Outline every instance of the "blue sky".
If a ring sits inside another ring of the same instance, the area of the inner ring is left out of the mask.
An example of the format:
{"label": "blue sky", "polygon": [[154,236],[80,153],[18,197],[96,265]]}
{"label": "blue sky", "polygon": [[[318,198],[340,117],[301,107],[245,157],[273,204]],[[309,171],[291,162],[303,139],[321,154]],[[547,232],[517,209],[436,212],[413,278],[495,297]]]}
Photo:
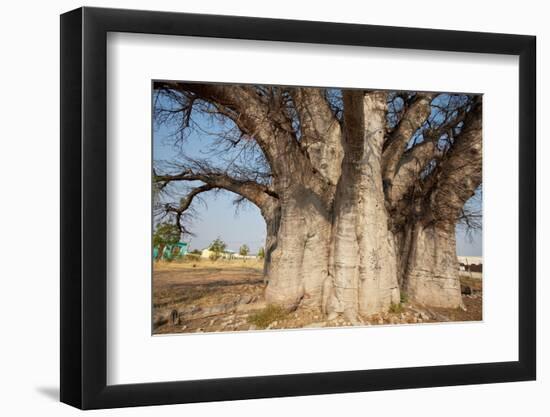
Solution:
{"label": "blue sky", "polygon": [[[224,190],[214,192],[210,191],[201,195],[201,200],[194,200],[193,205],[197,214],[188,223],[188,227],[196,236],[184,236],[183,241],[190,242],[190,249],[204,249],[214,240],[219,237],[226,243],[228,249],[237,251],[240,246],[244,244],[248,245],[252,253],[257,253],[257,250],[265,244],[265,223],[258,208],[254,205],[249,203],[236,207],[234,203],[236,195]],[[163,125],[153,131],[153,157],[155,161],[173,161],[181,152],[189,157],[202,158],[206,156],[205,147],[212,143],[212,139],[208,134],[194,131],[186,138],[184,142],[176,145],[170,126]],[[184,196],[185,192],[183,186],[176,186]]]}
{"label": "blue sky", "polygon": [[471,236],[467,234],[464,230],[457,226],[457,255],[462,256],[482,256],[482,232],[478,231],[474,232]]}
{"label": "blue sky", "polygon": [[[258,208],[250,203],[240,206],[237,211],[233,202],[236,196],[232,193],[227,191],[211,192],[201,194],[202,200],[194,202],[194,207],[197,215],[188,223],[188,227],[196,236],[184,236],[183,241],[190,242],[190,249],[202,249],[206,247],[215,239],[219,237],[226,242],[228,249],[237,251],[240,246],[244,244],[248,245],[252,253],[257,253],[258,248],[265,244],[265,223]],[[153,157],[155,161],[171,161],[183,153],[189,157],[204,158],[206,147],[214,141],[207,132],[192,131],[188,137],[181,143],[174,145],[173,128],[169,125],[165,124],[153,129]],[[461,256],[482,256],[482,235],[481,231],[468,234],[460,225],[457,229],[457,254]],[[208,126],[209,121],[198,119],[202,116],[196,116],[200,123],[204,123],[208,130],[215,129],[213,125]],[[183,195],[185,191],[182,186],[178,186]]]}

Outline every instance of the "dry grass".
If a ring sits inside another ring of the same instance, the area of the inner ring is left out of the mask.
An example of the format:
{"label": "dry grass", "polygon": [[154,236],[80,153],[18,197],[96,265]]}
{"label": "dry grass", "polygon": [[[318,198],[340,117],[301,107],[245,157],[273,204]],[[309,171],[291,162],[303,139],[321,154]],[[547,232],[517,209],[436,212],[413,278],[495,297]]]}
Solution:
{"label": "dry grass", "polygon": [[389,312],[395,314],[397,314],[403,312],[403,304],[400,303],[396,304],[392,303],[389,309]]}
{"label": "dry grass", "polygon": [[462,285],[464,285],[468,286],[475,292],[481,292],[482,290],[483,282],[481,279],[462,276],[461,275],[460,280]]}
{"label": "dry grass", "polygon": [[[153,277],[153,315],[167,317],[174,310],[183,311],[177,323],[167,322],[154,328],[154,334],[178,333],[244,331],[266,329],[287,329],[313,327],[328,327],[353,326],[344,316],[329,322],[318,309],[301,308],[291,312],[273,305],[266,306],[264,296],[265,284],[263,274],[263,262],[254,260],[218,260],[203,259],[193,262],[156,262]],[[400,302],[393,305],[386,312],[363,318],[363,325],[377,325],[461,321],[477,321],[482,319],[482,280],[468,277],[461,277],[461,283],[471,288],[472,293],[462,297],[467,310],[459,309],[428,308],[414,305],[403,292]],[[203,316],[198,313],[184,312],[188,308],[208,309],[213,307],[238,305],[238,307],[230,307],[219,314]]]}
{"label": "dry grass", "polygon": [[248,322],[255,325],[260,329],[264,329],[268,327],[271,323],[282,320],[286,319],[288,315],[288,311],[279,306],[273,305],[269,305],[263,309],[253,314],[248,318]]}
{"label": "dry grass", "polygon": [[263,260],[257,260],[253,259],[245,260],[238,259],[232,260],[228,260],[220,259],[215,261],[206,258],[202,258],[199,260],[187,260],[184,258],[183,260],[179,260],[168,262],[163,260],[161,261],[155,262],[153,267],[154,271],[173,271],[193,269],[230,269],[247,268],[256,269],[259,271],[263,271]]}

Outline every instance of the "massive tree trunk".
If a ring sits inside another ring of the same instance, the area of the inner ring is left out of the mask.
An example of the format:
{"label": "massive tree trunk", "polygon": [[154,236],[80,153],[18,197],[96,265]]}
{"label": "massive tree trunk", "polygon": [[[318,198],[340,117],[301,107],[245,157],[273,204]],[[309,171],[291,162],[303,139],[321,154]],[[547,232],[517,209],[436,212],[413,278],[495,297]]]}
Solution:
{"label": "massive tree trunk", "polygon": [[342,168],[342,174],[337,187],[334,211],[333,240],[333,252],[331,258],[332,292],[327,309],[332,315],[342,313],[351,320],[356,320],[358,313],[367,314],[387,310],[391,304],[399,302],[399,289],[397,280],[396,257],[393,239],[388,229],[388,215],[385,208],[381,171],[381,155],[385,129],[386,93],[380,92],[365,93],[360,91],[351,91],[344,94],[345,117],[344,121],[345,153]]}
{"label": "massive tree trunk", "polygon": [[477,102],[464,120],[464,125],[460,133],[454,140],[453,147],[439,163],[433,172],[420,185],[417,179],[431,158],[436,157],[437,148],[433,141],[427,141],[414,148],[403,157],[399,171],[395,176],[401,186],[397,191],[400,201],[394,205],[394,219],[395,238],[399,252],[398,261],[401,288],[411,300],[422,304],[440,307],[455,308],[463,306],[461,296],[458,261],[456,255],[456,226],[460,211],[466,202],[475,192],[482,180],[482,129],[481,103]]}
{"label": "massive tree trunk", "polygon": [[328,262],[330,238],[330,215],[324,205],[315,194],[305,187],[297,186],[286,192],[280,200],[280,218],[275,247],[271,254],[270,263],[268,270],[268,284],[266,290],[266,301],[292,308],[300,305],[321,308],[323,284],[328,274]]}
{"label": "massive tree trunk", "polygon": [[277,236],[280,224],[281,210],[277,201],[267,207],[261,210],[264,219],[266,223],[266,237],[264,253],[264,278],[267,284],[267,282],[272,262],[272,255],[277,246]]}
{"label": "massive tree trunk", "polygon": [[462,305],[459,275],[459,267],[456,255],[455,222],[450,222],[426,224],[420,220],[412,225],[408,225],[406,230],[401,236],[402,241],[400,247],[400,270],[402,274],[402,289],[407,295],[409,300],[435,307],[455,308]]}
{"label": "massive tree trunk", "polygon": [[271,255],[266,292],[266,301],[293,308],[299,305],[314,308],[321,308],[324,290],[328,275],[332,227],[331,223],[332,209],[336,182],[340,176],[340,168],[342,157],[341,133],[340,124],[331,111],[320,89],[299,89],[293,91],[292,97],[299,115],[302,131],[300,148],[296,150],[297,141],[287,140],[288,146],[278,153],[276,160],[277,180],[274,185],[279,196],[280,216],[276,239],[276,246]]}

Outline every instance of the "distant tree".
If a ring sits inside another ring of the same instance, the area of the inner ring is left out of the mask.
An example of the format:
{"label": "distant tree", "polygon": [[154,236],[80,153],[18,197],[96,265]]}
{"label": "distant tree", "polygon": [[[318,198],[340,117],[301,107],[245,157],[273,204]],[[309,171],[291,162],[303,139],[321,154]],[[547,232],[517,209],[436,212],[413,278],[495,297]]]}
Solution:
{"label": "distant tree", "polygon": [[195,249],[193,250],[189,253],[196,255],[201,255],[202,252],[198,249]]}
{"label": "distant tree", "polygon": [[209,248],[210,251],[214,253],[209,257],[213,260],[216,260],[220,258],[224,252],[227,246],[225,242],[223,242],[218,236],[218,238],[214,240],[211,244]]}
{"label": "distant tree", "polygon": [[265,257],[265,251],[263,247],[260,247],[258,251],[257,255],[260,259],[264,259]]}
{"label": "distant tree", "polygon": [[239,252],[239,254],[242,256],[246,256],[248,255],[250,250],[248,246],[245,244],[244,244],[240,247]]}
{"label": "distant tree", "polygon": [[165,222],[157,225],[156,229],[153,236],[153,246],[158,248],[157,260],[161,259],[164,248],[168,245],[172,245],[178,243],[180,239],[181,234],[180,229],[176,225],[172,223]]}

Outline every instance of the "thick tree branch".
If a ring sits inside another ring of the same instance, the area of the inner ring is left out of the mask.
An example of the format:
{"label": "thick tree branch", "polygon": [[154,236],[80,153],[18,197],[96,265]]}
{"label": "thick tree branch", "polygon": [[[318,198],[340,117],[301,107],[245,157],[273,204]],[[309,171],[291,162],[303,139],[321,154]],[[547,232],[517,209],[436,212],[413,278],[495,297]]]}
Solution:
{"label": "thick tree branch", "polygon": [[434,98],[435,94],[431,93],[419,93],[416,97],[415,101],[410,105],[397,126],[393,131],[388,144],[383,154],[383,180],[390,188],[397,170],[399,162],[408,144],[416,130],[419,129],[429,116],[431,111],[430,101]]}
{"label": "thick tree branch", "polygon": [[390,202],[395,203],[402,199],[411,189],[416,183],[420,181],[422,172],[428,168],[428,163],[435,160],[441,156],[441,151],[438,150],[436,141],[431,140],[427,140],[414,147],[404,154],[400,162],[396,173],[393,179],[391,189],[387,191],[387,196]]}
{"label": "thick tree branch", "polygon": [[166,82],[156,84],[156,89],[166,89],[172,91],[179,91],[183,94],[192,93],[195,98],[208,102],[221,114],[231,119],[243,133],[256,141],[261,149],[270,167],[273,180],[273,186],[281,195],[293,189],[295,184],[302,183],[325,203],[329,206],[335,185],[321,175],[300,145],[293,128],[291,119],[288,114],[281,92],[277,89],[254,86],[232,85],[198,84],[174,82]]}
{"label": "thick tree branch", "polygon": [[423,137],[423,141],[415,145],[403,154],[396,167],[392,178],[386,193],[389,202],[393,204],[397,202],[410,192],[413,187],[427,175],[444,154],[444,148],[441,148],[440,142],[442,137],[446,137],[450,147],[454,140],[454,129],[464,121],[468,113],[467,106],[464,106],[437,127],[429,128],[422,132]]}
{"label": "thick tree branch", "polygon": [[453,145],[439,165],[433,179],[434,183],[430,197],[431,209],[435,220],[456,219],[467,200],[472,197],[482,181],[482,111],[481,98],[479,97],[473,105],[472,109],[466,117],[462,131],[457,136]]}
{"label": "thick tree branch", "polygon": [[293,102],[300,121],[301,135],[300,144],[306,151],[313,166],[332,184],[336,184],[340,175],[341,165],[343,154],[341,125],[339,121],[334,114],[325,96],[324,89],[316,88],[295,88],[290,90]]}
{"label": "thick tree branch", "polygon": [[239,85],[204,84],[173,82],[156,83],[156,88],[175,91],[183,93],[193,93],[195,99],[201,99],[213,105],[217,112],[231,119],[245,135],[255,139],[269,163],[275,176],[286,162],[289,154],[299,152],[299,146],[294,134],[291,121],[283,110],[281,103],[271,97],[266,98],[259,95],[257,90],[253,86]]}
{"label": "thick tree branch", "polygon": [[160,189],[164,188],[167,184],[177,181],[200,181],[206,184],[204,187],[211,187],[208,189],[224,189],[240,195],[255,204],[262,210],[275,199],[279,197],[269,186],[261,184],[248,180],[241,180],[233,178],[227,174],[216,172],[205,172],[197,173],[191,170],[186,170],[178,174],[172,175],[155,175],[154,181],[160,185]]}

